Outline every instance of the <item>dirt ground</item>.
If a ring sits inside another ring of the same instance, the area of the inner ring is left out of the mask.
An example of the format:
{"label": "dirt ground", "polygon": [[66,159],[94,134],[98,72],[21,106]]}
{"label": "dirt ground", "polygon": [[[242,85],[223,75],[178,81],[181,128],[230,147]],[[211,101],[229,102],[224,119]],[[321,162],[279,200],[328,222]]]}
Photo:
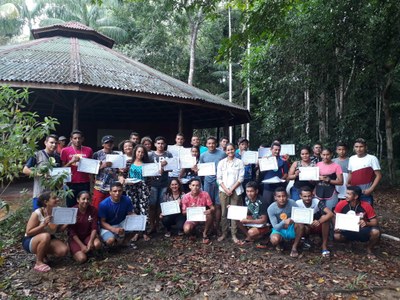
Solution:
{"label": "dirt ground", "polygon": [[[242,248],[235,245],[229,240],[218,242],[214,236],[210,245],[202,245],[200,237],[196,242],[175,235],[166,239],[161,231],[148,242],[141,240],[137,243],[140,249],[104,250],[92,256],[86,264],[78,265],[69,257],[51,260],[52,271],[46,274],[39,274],[32,270],[34,263],[34,256],[26,253],[18,242],[12,245],[6,245],[2,250],[0,258],[0,299],[208,299],[278,299],[282,298],[299,299],[400,299],[400,242],[383,239],[376,249],[377,261],[369,261],[365,254],[365,245],[359,243],[331,244],[332,257],[326,260],[321,257],[318,245],[314,245],[310,250],[302,252],[299,258],[293,259],[289,257],[290,244],[283,253],[279,254],[269,245],[267,249],[258,249],[253,245]],[[381,188],[375,194],[376,202],[375,206],[383,232],[400,237],[400,188]],[[13,209],[19,206],[18,202],[23,200],[14,192]],[[1,231],[0,238],[5,239]],[[313,240],[318,243],[318,238]]]}

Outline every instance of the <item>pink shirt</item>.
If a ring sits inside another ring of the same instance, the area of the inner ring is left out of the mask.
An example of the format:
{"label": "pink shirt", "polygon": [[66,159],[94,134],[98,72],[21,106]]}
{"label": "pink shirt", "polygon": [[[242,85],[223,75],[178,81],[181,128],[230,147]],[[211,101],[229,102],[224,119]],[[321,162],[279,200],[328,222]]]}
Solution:
{"label": "pink shirt", "polygon": [[[73,155],[78,155],[81,157],[88,158],[92,158],[93,152],[91,148],[85,146],[81,146],[81,149],[78,150],[73,147],[74,146],[64,147],[61,153],[61,160],[63,165],[67,164],[72,159]],[[71,167],[72,178],[71,179],[71,183],[85,183],[90,182],[90,174],[77,171],[77,165],[75,162]]]}
{"label": "pink shirt", "polygon": [[336,164],[337,163],[326,164],[322,162],[318,162],[316,166],[319,167],[319,172],[320,176],[328,176],[334,174],[337,176],[343,173],[341,168],[340,165]]}
{"label": "pink shirt", "polygon": [[198,207],[207,206],[209,207],[213,205],[210,197],[208,193],[204,191],[201,191],[197,197],[193,197],[190,192],[184,195],[182,201],[181,200],[182,209],[182,213],[186,213],[186,209],[189,207]]}

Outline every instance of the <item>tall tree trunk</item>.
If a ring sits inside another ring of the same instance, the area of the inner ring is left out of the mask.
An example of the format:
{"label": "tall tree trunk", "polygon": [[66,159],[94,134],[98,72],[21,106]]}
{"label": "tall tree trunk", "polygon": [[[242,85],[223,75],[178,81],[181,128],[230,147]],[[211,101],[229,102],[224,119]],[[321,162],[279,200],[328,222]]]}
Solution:
{"label": "tall tree trunk", "polygon": [[326,132],[326,113],[325,115],[326,109],[326,97],[325,92],[321,92],[319,96],[319,100],[317,103],[318,120],[319,128],[319,139],[320,141],[324,141],[326,137],[327,133]]}
{"label": "tall tree trunk", "polygon": [[304,99],[305,117],[305,131],[308,136],[310,132],[310,103],[309,90],[307,87],[304,92]]}
{"label": "tall tree trunk", "polygon": [[379,159],[380,161],[382,158],[382,154],[383,144],[382,146],[383,141],[382,134],[380,130],[380,124],[382,112],[382,95],[381,90],[377,90],[376,95],[376,115],[375,122],[376,142],[377,146],[376,152]]}
{"label": "tall tree trunk", "polygon": [[392,74],[388,72],[387,76],[387,80],[382,94],[383,96],[382,98],[383,102],[382,104],[385,117],[385,129],[386,135],[387,157],[388,169],[389,179],[391,184],[395,184],[395,169],[393,151],[393,130],[391,114],[390,105],[390,97],[389,92],[393,82]]}
{"label": "tall tree trunk", "polygon": [[203,21],[203,14],[202,7],[201,7],[194,18],[189,18],[190,26],[190,62],[189,66],[188,83],[189,85],[193,85],[193,81],[195,69],[196,49],[197,39],[200,26]]}

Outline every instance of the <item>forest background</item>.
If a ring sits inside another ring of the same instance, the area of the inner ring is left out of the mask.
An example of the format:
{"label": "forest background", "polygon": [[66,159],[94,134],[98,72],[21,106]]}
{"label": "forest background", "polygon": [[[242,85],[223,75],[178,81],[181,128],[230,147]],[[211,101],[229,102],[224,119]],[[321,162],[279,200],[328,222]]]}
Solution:
{"label": "forest background", "polygon": [[[330,1],[314,0],[297,1],[293,0],[234,0],[228,1],[206,0],[177,0],[135,1],[93,0],[15,1],[0,0],[0,45],[24,41],[20,34],[34,27],[49,25],[67,21],[78,21],[116,40],[115,49],[130,57],[192,85],[228,99],[229,63],[232,67],[232,102],[245,107],[248,90],[251,97],[251,111],[250,138],[253,149],[279,136],[285,143],[308,144],[318,141],[331,148],[338,140],[346,142],[351,146],[355,138],[362,137],[368,141],[369,152],[377,155],[382,163],[386,180],[390,183],[395,183],[400,145],[399,131],[400,101],[399,69],[400,49],[400,3],[395,0],[334,0]],[[246,129],[237,127],[237,136],[242,135]]]}

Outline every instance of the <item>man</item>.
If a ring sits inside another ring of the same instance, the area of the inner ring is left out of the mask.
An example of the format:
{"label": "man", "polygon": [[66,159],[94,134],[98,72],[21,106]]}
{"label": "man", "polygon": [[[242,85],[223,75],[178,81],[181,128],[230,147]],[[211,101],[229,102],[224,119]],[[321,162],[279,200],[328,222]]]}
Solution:
{"label": "man", "polygon": [[305,236],[307,237],[311,234],[316,233],[322,235],[322,257],[330,257],[330,252],[327,245],[329,236],[330,222],[334,215],[332,211],[325,205],[325,201],[321,201],[314,197],[312,189],[308,186],[303,186],[300,191],[300,199],[296,201],[297,206],[301,208],[310,208],[314,210],[313,223],[309,225],[305,223]]}
{"label": "man", "polygon": [[[32,168],[34,167],[38,169],[39,168],[46,165],[50,161],[53,167],[61,167],[61,161],[60,157],[56,151],[58,137],[52,134],[47,136],[44,143],[45,149],[36,152],[33,157],[29,158],[24,167],[23,168],[23,173],[26,175],[31,176],[33,171]],[[41,176],[47,176],[47,174],[36,174],[39,176],[34,176],[33,195],[32,203],[33,207],[33,211],[39,208],[38,203],[38,198],[45,188],[41,183]]]}
{"label": "man", "polygon": [[244,203],[248,210],[247,214],[247,218],[240,221],[238,221],[238,228],[246,235],[246,239],[240,243],[242,245],[253,242],[256,240],[261,238],[271,230],[267,225],[268,218],[267,217],[267,208],[265,204],[261,200],[258,195],[258,185],[255,181],[251,181],[246,184],[246,195]]}
{"label": "man", "polygon": [[[244,180],[242,184],[244,191],[246,190],[246,184],[251,181],[254,180],[255,174],[255,165],[245,163],[244,174]],[[238,149],[236,150],[235,157],[242,160],[242,156],[245,151],[248,151],[249,146],[249,142],[246,138],[242,137],[238,139]]]}
{"label": "man", "polygon": [[90,174],[77,171],[77,167],[78,163],[81,158],[92,158],[93,152],[91,148],[82,145],[84,140],[84,136],[82,132],[78,130],[71,131],[70,139],[72,145],[63,149],[61,153],[61,160],[64,167],[71,167],[71,171],[72,175],[71,182],[67,184],[73,192],[73,196],[66,199],[67,207],[72,207],[77,204],[76,197],[78,193],[84,190],[90,191]]}
{"label": "man", "polygon": [[201,154],[207,151],[208,150],[206,146],[200,145],[200,138],[198,136],[194,135],[193,135],[191,139],[191,145],[194,146],[195,146],[199,147],[200,151],[200,155]]}
{"label": "man", "polygon": [[60,136],[58,139],[58,140],[57,152],[60,156],[62,149],[66,147],[67,139],[65,136]]}
{"label": "man", "polygon": [[220,147],[216,148],[222,151],[225,151],[226,146],[229,141],[228,137],[224,136],[222,136],[219,141],[219,146]]}
{"label": "man", "polygon": [[353,186],[358,186],[362,190],[362,194],[359,200],[368,202],[373,207],[374,200],[372,194],[376,188],[380,181],[382,177],[381,168],[378,159],[374,156],[367,153],[367,145],[365,140],[359,137],[355,142],[354,146],[354,150],[356,154],[350,157],[349,162],[348,168],[349,172],[348,183]]}
{"label": "man", "polygon": [[133,146],[137,146],[135,145],[140,144],[140,137],[139,133],[135,132],[132,132],[130,135],[129,141],[130,140],[133,144]]}
{"label": "man", "polygon": [[[220,227],[221,215],[221,208],[219,196],[219,189],[216,178],[216,175],[204,176],[204,186],[203,190],[207,192],[210,196],[212,201],[216,208],[215,211],[215,229],[218,231]],[[206,143],[208,151],[200,155],[199,163],[211,163],[211,162],[215,163],[215,171],[217,171],[218,162],[227,156],[225,152],[217,149],[216,148],[217,139],[213,136],[209,136]]]}
{"label": "man", "polygon": [[270,241],[273,246],[276,246],[277,251],[281,253],[282,249],[281,244],[283,240],[294,240],[291,251],[290,256],[294,258],[299,257],[298,250],[298,246],[301,239],[304,233],[304,224],[295,223],[291,218],[291,213],[292,207],[298,207],[295,201],[288,198],[286,191],[284,187],[278,187],[275,191],[274,196],[276,201],[270,205],[267,210],[269,219],[271,224],[273,228],[270,237]]}
{"label": "man", "polygon": [[106,162],[107,154],[119,154],[113,151],[114,141],[114,137],[110,135],[105,135],[101,141],[103,148],[93,154],[93,159],[101,161],[98,174],[95,175],[95,180],[93,192],[92,205],[98,209],[99,203],[109,196],[110,187],[111,183],[118,180],[118,175],[117,173],[118,169],[112,167],[112,162]]}
{"label": "man", "polygon": [[[100,235],[104,242],[109,246],[118,246],[116,245],[128,246],[135,232],[125,232],[122,222],[125,220],[126,216],[134,214],[134,209],[131,201],[128,196],[122,195],[123,191],[123,185],[119,182],[112,182],[110,189],[110,196],[103,200],[100,204],[98,214],[100,221]],[[130,245],[134,249],[138,249],[134,244]]]}
{"label": "man", "polygon": [[380,231],[378,226],[378,222],[376,214],[372,206],[367,201],[360,201],[362,193],[361,188],[357,186],[348,186],[346,193],[346,200],[343,200],[338,203],[335,208],[335,213],[351,214],[360,216],[360,223],[359,221],[360,228],[359,232],[356,232],[344,230],[335,230],[334,238],[338,241],[347,241],[345,240],[367,242],[367,257],[370,259],[377,259],[373,253],[374,246],[378,243],[380,235]]}
{"label": "man", "polygon": [[338,142],[336,146],[336,150],[337,158],[333,159],[333,160],[336,164],[340,165],[343,173],[343,185],[337,187],[338,194],[338,198],[342,200],[345,199],[346,187],[347,187],[348,175],[349,171],[348,170],[349,158],[347,154],[347,150],[348,148],[346,144],[342,142]]}
{"label": "man", "polygon": [[322,161],[321,153],[322,151],[322,144],[320,143],[315,143],[313,147],[312,146],[313,155],[311,157],[311,161],[313,164],[317,164],[318,162]]}
{"label": "man", "polygon": [[[178,154],[183,148],[183,145],[185,141],[184,135],[181,133],[177,133],[175,140],[175,143],[174,148],[178,150]],[[170,180],[173,179],[178,179],[180,172],[181,169],[176,169],[168,173]]]}
{"label": "man", "polygon": [[[264,171],[260,173],[260,177],[264,180],[270,179],[276,177],[282,180],[286,180],[288,173],[288,163],[281,158],[280,153],[281,145],[275,141],[271,146],[271,156],[276,157],[278,169],[272,170]],[[263,196],[263,202],[265,202],[267,206],[271,205],[274,199],[274,191],[279,187],[285,187],[287,182],[278,182],[276,183],[264,183]]]}
{"label": "man", "polygon": [[[208,236],[209,229],[211,228],[213,221],[213,213],[214,209],[215,209],[210,197],[207,192],[201,191],[201,183],[198,178],[194,178],[190,180],[189,185],[190,193],[185,194],[181,202],[182,210],[183,215],[187,216],[187,208],[194,207],[206,207],[204,214],[206,215],[206,219],[205,226],[203,232],[203,244],[209,244],[210,240]],[[194,230],[200,222],[186,221],[183,228],[185,235],[193,235]]]}

